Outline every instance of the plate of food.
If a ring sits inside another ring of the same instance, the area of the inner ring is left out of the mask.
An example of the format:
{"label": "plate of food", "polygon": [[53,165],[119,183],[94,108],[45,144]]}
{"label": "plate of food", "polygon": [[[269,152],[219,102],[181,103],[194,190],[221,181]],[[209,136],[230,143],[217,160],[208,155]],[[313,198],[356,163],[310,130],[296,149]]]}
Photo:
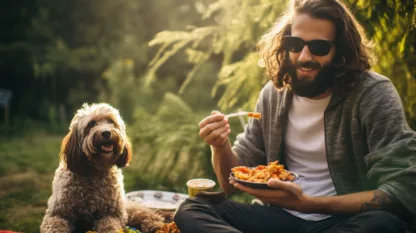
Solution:
{"label": "plate of food", "polygon": [[149,208],[163,210],[170,210],[174,211],[184,200],[188,198],[188,195],[180,193],[169,192],[165,191],[149,190],[142,190],[130,192],[125,195],[126,199],[136,202],[140,204]]}
{"label": "plate of food", "polygon": [[260,165],[256,167],[237,166],[231,169],[230,177],[240,183],[248,187],[262,189],[272,189],[266,184],[271,178],[278,179],[284,181],[288,181],[292,182],[299,178],[299,174],[284,169],[284,165],[278,164],[278,160],[273,162],[269,162],[268,166],[264,165]]}

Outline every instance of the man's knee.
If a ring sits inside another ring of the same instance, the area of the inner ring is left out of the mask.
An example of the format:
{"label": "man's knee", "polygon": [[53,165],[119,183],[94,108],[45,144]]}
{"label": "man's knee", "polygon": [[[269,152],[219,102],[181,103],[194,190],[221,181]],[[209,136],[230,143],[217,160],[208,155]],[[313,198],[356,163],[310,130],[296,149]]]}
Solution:
{"label": "man's knee", "polygon": [[188,223],[194,218],[198,216],[198,214],[196,214],[202,210],[209,208],[208,204],[203,201],[202,199],[198,198],[188,198],[180,204],[176,211],[174,215],[174,219],[175,223],[187,222]]}
{"label": "man's knee", "polygon": [[374,233],[406,233],[406,230],[404,222],[394,215],[388,212],[384,211],[370,211],[358,215],[354,218],[353,222],[360,226],[359,228],[363,230],[359,232]]}
{"label": "man's knee", "polygon": [[174,220],[176,223],[184,221],[187,221],[187,218],[190,216],[187,216],[189,211],[186,210],[189,210],[195,203],[193,202],[195,201],[190,198],[184,200],[178,207],[175,212],[174,216]]}
{"label": "man's knee", "polygon": [[207,215],[212,215],[214,212],[209,204],[204,201],[206,200],[196,197],[192,197],[194,198],[189,198],[180,204],[175,213],[173,218],[180,231],[185,233],[189,232],[193,232],[197,231],[202,232],[203,226],[198,223],[198,220],[202,218]]}

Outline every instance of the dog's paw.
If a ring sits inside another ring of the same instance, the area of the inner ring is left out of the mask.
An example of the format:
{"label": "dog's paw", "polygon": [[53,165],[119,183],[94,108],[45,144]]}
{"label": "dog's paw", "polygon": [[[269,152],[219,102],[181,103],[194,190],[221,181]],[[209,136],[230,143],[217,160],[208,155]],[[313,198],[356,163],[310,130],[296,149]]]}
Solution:
{"label": "dog's paw", "polygon": [[146,233],[154,232],[162,227],[165,219],[159,214],[157,212],[150,209],[142,206],[139,204],[131,202],[126,203],[126,208],[128,216],[128,221],[127,225],[138,229],[143,232]]}
{"label": "dog's paw", "polygon": [[164,223],[170,223],[174,221],[174,212],[168,211],[155,211],[164,218]]}
{"label": "dog's paw", "polygon": [[107,217],[105,217],[95,222],[94,227],[98,233],[113,233],[123,231],[125,222],[123,222],[123,220],[119,218]]}
{"label": "dog's paw", "polygon": [[156,231],[161,229],[164,224],[163,222],[148,221],[144,221],[146,222],[143,222],[141,226],[140,225],[141,232],[146,233],[152,233],[156,232]]}

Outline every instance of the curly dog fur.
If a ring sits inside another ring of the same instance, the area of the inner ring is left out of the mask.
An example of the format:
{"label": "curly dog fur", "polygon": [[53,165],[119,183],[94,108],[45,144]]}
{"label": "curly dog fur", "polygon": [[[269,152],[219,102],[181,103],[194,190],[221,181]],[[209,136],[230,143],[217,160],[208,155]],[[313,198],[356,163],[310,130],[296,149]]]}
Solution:
{"label": "curly dog fur", "polygon": [[130,143],[126,133],[125,125],[119,114],[118,110],[104,103],[90,105],[85,104],[76,113],[70,124],[69,132],[63,140],[61,148],[59,166],[56,170],[52,186],[52,194],[48,201],[48,207],[40,227],[41,233],[62,232],[85,232],[91,229],[100,233],[114,232],[127,226],[136,227],[144,232],[153,232],[163,225],[164,219],[161,215],[136,203],[128,202],[124,197],[123,175],[120,168],[125,167],[130,161],[132,157],[132,152]]}

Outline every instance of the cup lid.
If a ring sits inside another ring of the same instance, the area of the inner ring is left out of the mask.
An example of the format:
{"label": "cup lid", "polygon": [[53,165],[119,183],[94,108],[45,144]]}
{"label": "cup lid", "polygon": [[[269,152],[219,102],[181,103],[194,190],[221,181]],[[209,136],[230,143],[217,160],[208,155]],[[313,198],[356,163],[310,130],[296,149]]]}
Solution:
{"label": "cup lid", "polygon": [[192,179],[187,182],[187,186],[189,186],[193,188],[211,188],[215,186],[215,181],[209,179],[201,178],[195,178],[197,179]]}

